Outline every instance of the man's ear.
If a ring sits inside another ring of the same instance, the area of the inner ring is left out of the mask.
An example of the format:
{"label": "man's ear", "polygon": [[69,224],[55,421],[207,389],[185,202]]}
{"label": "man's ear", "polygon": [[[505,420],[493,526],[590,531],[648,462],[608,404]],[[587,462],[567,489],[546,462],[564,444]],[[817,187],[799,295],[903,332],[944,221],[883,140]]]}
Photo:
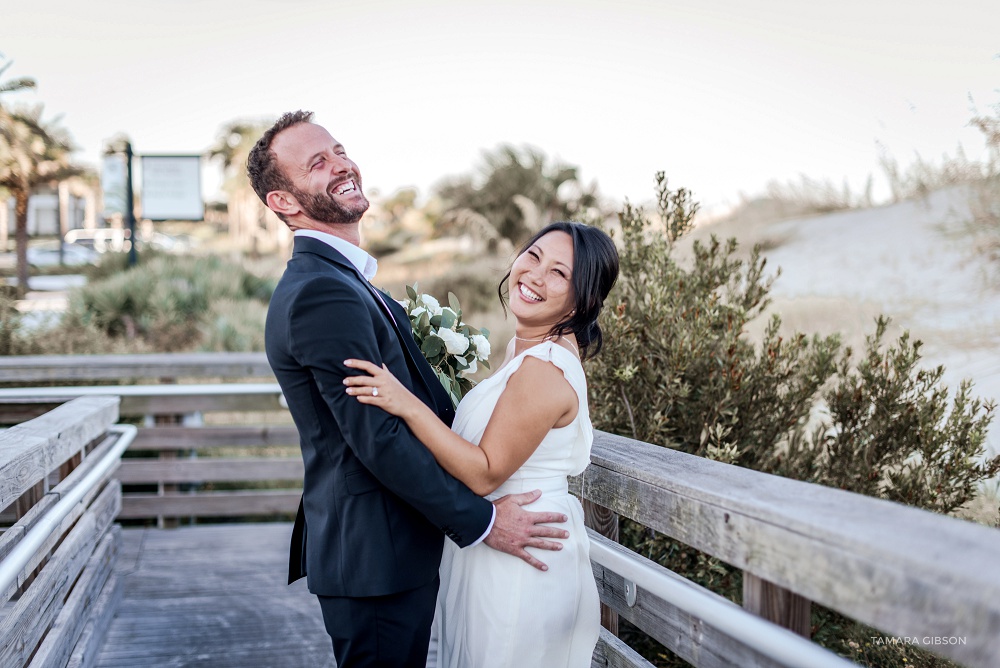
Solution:
{"label": "man's ear", "polygon": [[276,213],[286,216],[292,216],[301,211],[300,207],[294,195],[282,190],[276,190],[268,193],[266,197],[267,204],[270,209]]}

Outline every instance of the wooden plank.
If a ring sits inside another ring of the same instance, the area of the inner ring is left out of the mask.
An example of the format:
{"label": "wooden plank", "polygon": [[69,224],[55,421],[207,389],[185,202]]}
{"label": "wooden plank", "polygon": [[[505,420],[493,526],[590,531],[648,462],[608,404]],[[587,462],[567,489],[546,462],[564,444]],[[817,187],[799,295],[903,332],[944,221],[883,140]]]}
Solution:
{"label": "wooden plank", "polygon": [[[582,503],[584,513],[585,525],[613,542],[619,541],[619,526],[618,515],[609,509],[585,499]],[[617,614],[609,607],[601,603],[601,625],[616,637],[619,631],[619,627]]]}
{"label": "wooden plank", "polygon": [[0,626],[0,637],[4,637],[4,643],[0,648],[0,666],[24,666],[62,608],[66,595],[92,554],[97,541],[95,515],[86,512],[27,591],[12,607],[11,611]]}
{"label": "wooden plank", "polygon": [[811,602],[807,599],[756,576],[750,573],[743,573],[743,607],[750,612],[764,618],[807,638],[811,637]]}
{"label": "wooden plank", "polygon": [[[73,489],[101,460],[114,445],[120,435],[112,435],[93,450],[80,466],[55,487],[22,519],[0,538],[0,557],[6,556],[48,510]],[[62,539],[63,535],[77,520],[98,495],[105,491],[106,483],[116,474],[113,468],[89,491],[84,495],[80,502],[62,521],[59,528],[55,530],[41,546],[22,573],[17,584],[23,583],[27,575],[46,558],[51,548]],[[5,592],[0,592],[0,600],[5,600],[14,592],[12,588]],[[120,507],[120,500],[115,502],[112,516]],[[118,495],[120,496],[120,483],[115,483]]]}
{"label": "wooden plank", "polygon": [[[167,530],[147,529],[124,529],[125,551],[137,554],[135,562],[121,565],[126,594],[108,631],[96,665],[102,668],[179,665],[243,668],[247,666],[280,666],[284,668],[334,668],[334,661],[317,600],[300,580],[289,587],[285,582],[291,523],[204,525]],[[162,587],[145,587],[149,581],[164,583]],[[158,589],[155,599],[149,592]]]}
{"label": "wooden plank", "polygon": [[[120,416],[138,417],[149,415],[180,414],[200,412],[214,412],[277,411],[287,410],[279,404],[280,393],[270,391],[224,394],[200,394],[192,390],[191,394],[184,395],[156,396],[126,395],[121,397]],[[92,396],[69,392],[49,397],[28,396],[0,398],[0,404],[23,404],[42,403],[48,406],[54,401],[60,403],[67,402],[79,396]],[[116,386],[113,390],[118,391],[122,386]]]}
{"label": "wooden plank", "polygon": [[96,535],[103,535],[116,517],[121,507],[121,489],[119,481],[113,480],[104,486],[100,494],[89,508],[82,503],[76,505],[63,519],[57,529],[48,536],[22,570],[15,583],[2,594],[1,600],[7,600],[17,587],[23,587],[38,567],[49,561],[51,550],[64,539],[67,532],[76,525],[85,512],[94,518]]}
{"label": "wooden plank", "polygon": [[130,451],[140,451],[174,449],[203,449],[215,447],[241,447],[298,446],[299,438],[297,429],[292,425],[273,426],[165,427],[140,428],[135,440],[129,447]]}
{"label": "wooden plank", "polygon": [[50,492],[37,502],[26,515],[16,521],[0,538],[0,559],[5,558],[23,538],[27,533],[48,510],[58,502],[59,497],[58,493]]}
{"label": "wooden plank", "polygon": [[[626,601],[625,582],[622,576],[592,561],[592,567],[602,602],[645,633],[687,662],[699,668],[729,668],[734,665],[743,668],[779,668],[780,664],[747,647],[713,626],[643,589],[638,589],[634,605],[630,607]],[[663,577],[680,582],[703,595],[731,608],[738,613],[742,612],[739,606],[651,561],[607,540],[602,540],[602,544],[659,572]]]}
{"label": "wooden plank", "polygon": [[768,475],[607,434],[598,434],[593,448],[592,465],[574,485],[587,498],[818,603],[898,637],[963,637],[965,644],[933,645],[930,649],[972,666],[992,666],[1000,652],[1000,575],[994,566],[1000,550],[1000,531],[853,493]]}
{"label": "wooden plank", "polygon": [[225,517],[267,515],[294,514],[301,496],[301,491],[269,490],[254,491],[198,493],[191,494],[181,493],[166,494],[162,496],[131,494],[123,495],[122,508],[119,518],[124,519],[150,518],[158,515],[180,517]]}
{"label": "wooden plank", "polygon": [[123,587],[122,578],[113,572],[93,607],[75,648],[65,668],[94,668],[102,645],[122,599]]}
{"label": "wooden plank", "polygon": [[13,506],[15,518],[23,518],[39,500],[46,494],[46,479],[41,479],[27,488],[15,501]]}
{"label": "wooden plank", "polygon": [[0,637],[5,638],[5,644],[0,649],[0,665],[24,665],[63,608],[67,595],[90,558],[101,536],[106,534],[118,509],[121,491],[114,480],[94,502],[93,506],[82,515],[50,558],[25,593],[12,607],[0,627]]}
{"label": "wooden plank", "polygon": [[301,458],[220,458],[181,459],[169,460],[133,459],[123,460],[117,476],[124,484],[156,482],[173,483],[212,481],[256,481],[267,480],[302,481],[304,470]]}
{"label": "wooden plank", "polygon": [[[116,480],[112,480],[106,485],[102,486],[100,495],[95,498],[93,503],[89,508],[82,503],[78,503],[68,515],[62,519],[58,528],[48,536],[25,567],[18,578],[18,585],[24,585],[36,568],[46,563],[49,558],[50,551],[63,540],[66,533],[77,523],[78,519],[86,513],[94,517],[97,535],[103,535],[111,525],[121,508],[121,484]],[[5,596],[9,596],[10,592],[5,592]]]}
{"label": "wooden plank", "polygon": [[85,624],[112,571],[121,543],[120,528],[114,527],[101,540],[61,610],[30,663],[28,668],[63,668],[67,663],[82,633]]}
{"label": "wooden plank", "polygon": [[8,506],[20,496],[23,492],[103,433],[118,420],[118,400],[114,397],[100,397],[94,396],[71,401],[38,418],[0,432],[0,509]]}
{"label": "wooden plank", "polygon": [[55,409],[66,401],[39,401],[23,404],[11,404],[5,401],[0,402],[0,425],[16,425],[33,420]]}
{"label": "wooden plank", "polygon": [[591,668],[653,668],[653,664],[648,662],[630,647],[602,626],[598,641],[592,659]]}
{"label": "wooden plank", "polygon": [[42,382],[112,380],[150,378],[255,378],[274,378],[264,353],[233,352],[229,353],[167,353],[157,354],[8,356],[0,357],[0,379],[12,379],[24,384]]}

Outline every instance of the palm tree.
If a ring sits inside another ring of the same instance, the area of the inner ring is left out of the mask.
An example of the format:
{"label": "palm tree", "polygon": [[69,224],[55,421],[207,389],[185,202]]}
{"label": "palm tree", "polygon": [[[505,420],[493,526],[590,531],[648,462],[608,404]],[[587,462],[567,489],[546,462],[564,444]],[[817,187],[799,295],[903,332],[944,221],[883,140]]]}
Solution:
{"label": "palm tree", "polygon": [[209,150],[210,157],[221,161],[224,175],[223,190],[228,194],[228,217],[231,236],[236,247],[256,249],[259,230],[264,229],[267,237],[281,246],[283,225],[260,201],[250,186],[246,173],[246,163],[250,152],[257,140],[272,124],[273,120],[260,119],[256,120],[233,120],[221,128],[215,143]]}
{"label": "palm tree", "polygon": [[[21,77],[4,82],[0,82],[0,94],[4,94],[36,87],[36,82],[32,79],[28,77]],[[0,77],[13,63],[13,61],[9,61],[0,67]],[[3,54],[0,54],[0,59],[3,59]]]}
{"label": "palm tree", "polygon": [[[7,204],[10,194],[5,188],[0,187],[0,240],[1,244],[0,251],[6,251],[6,247],[8,231]],[[0,83],[0,96],[9,93],[34,88],[36,84],[35,80],[25,77],[21,77]],[[0,101],[0,127],[7,123],[1,99]],[[0,77],[12,65],[12,61],[0,66]],[[0,147],[0,155],[2,155],[2,147]],[[1,60],[4,54],[0,54]]]}
{"label": "palm tree", "polygon": [[0,105],[0,185],[15,196],[16,243],[18,284],[17,289],[19,298],[24,296],[28,281],[27,242],[28,204],[33,189],[40,185],[53,183],[82,173],[82,169],[70,163],[69,157],[73,147],[67,132],[54,122],[42,122],[42,105],[9,109]]}
{"label": "palm tree", "polygon": [[509,145],[502,145],[495,152],[485,154],[478,187],[470,176],[446,183],[437,189],[439,193],[450,204],[452,209],[469,209],[486,217],[501,236],[508,238],[516,244],[552,220],[577,218],[598,204],[596,186],[584,187],[580,184],[575,167],[562,164],[548,165],[544,154],[532,148],[518,149]]}

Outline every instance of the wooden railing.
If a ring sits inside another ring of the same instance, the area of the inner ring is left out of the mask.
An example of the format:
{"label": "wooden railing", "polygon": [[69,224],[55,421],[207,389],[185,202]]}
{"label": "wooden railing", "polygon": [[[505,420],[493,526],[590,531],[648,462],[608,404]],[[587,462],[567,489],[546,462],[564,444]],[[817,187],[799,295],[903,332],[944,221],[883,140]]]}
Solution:
{"label": "wooden railing", "polygon": [[[852,665],[806,639],[810,601],[880,629],[881,641],[915,644],[969,666],[994,666],[1000,653],[1000,531],[859,495],[742,469],[625,438],[598,433],[589,469],[570,484],[606,529],[614,525],[617,513],[744,570],[743,609],[592,532],[592,565],[603,603],[615,614],[623,617],[696,667]],[[194,412],[275,410],[279,405],[276,385],[265,383],[144,385],[110,388],[122,394],[122,414],[149,415],[130,450],[137,454],[175,452],[188,453],[188,458],[126,459],[118,476],[127,485],[152,482],[161,487],[155,494],[125,494],[120,517],[266,515],[282,516],[294,509],[302,463],[286,448],[276,455],[273,447],[295,444],[296,435],[289,423],[252,424],[157,423],[157,416]],[[108,388],[0,389],[0,413],[14,401],[20,408]],[[593,666],[649,666],[633,650],[605,630],[595,654]],[[204,482],[287,481],[280,489],[205,490]],[[193,377],[198,368],[181,357],[175,366]],[[165,358],[162,377],[181,378]],[[229,445],[227,458],[205,456]],[[205,368],[205,375],[217,379],[221,367]],[[129,369],[125,361],[115,360],[119,374]],[[160,377],[145,363],[147,378]],[[226,356],[212,355],[221,366]]]}
{"label": "wooden railing", "polygon": [[[0,423],[15,423],[46,411],[73,397],[113,393],[121,398],[120,417],[141,425],[117,476],[124,486],[120,519],[131,522],[149,520],[160,526],[172,526],[181,520],[233,517],[292,518],[300,496],[303,467],[298,448],[298,435],[280,401],[281,393],[263,353],[190,353],[180,354],[0,357],[0,383],[9,384],[13,378],[26,378],[24,384],[89,383],[112,380],[144,384],[114,386],[54,386],[0,389]],[[242,380],[238,383],[203,382],[207,380]]]}
{"label": "wooden railing", "polygon": [[[773,610],[778,618],[811,600],[878,629],[883,642],[907,642],[970,666],[996,667],[1000,647],[1000,531],[964,521],[852,493],[756,472],[601,432],[596,439],[590,468],[571,487],[585,498],[744,570],[744,600],[758,614]],[[710,624],[674,602],[650,594],[640,586],[633,599],[622,576],[594,564],[603,602],[681,657],[697,666],[728,666],[817,665],[810,661],[776,661],[773,653]],[[760,607],[760,591],[769,600],[793,600],[793,605]],[[719,597],[701,589],[705,600]]]}
{"label": "wooden railing", "polygon": [[0,588],[2,592],[3,620],[0,624],[0,665],[14,667],[91,666],[120,595],[120,586],[112,570],[121,546],[120,530],[112,524],[121,507],[120,483],[113,478],[120,456],[134,435],[134,428],[113,426],[118,418],[118,400],[114,396],[76,399],[36,419],[0,432],[0,519],[4,528],[0,541]]}

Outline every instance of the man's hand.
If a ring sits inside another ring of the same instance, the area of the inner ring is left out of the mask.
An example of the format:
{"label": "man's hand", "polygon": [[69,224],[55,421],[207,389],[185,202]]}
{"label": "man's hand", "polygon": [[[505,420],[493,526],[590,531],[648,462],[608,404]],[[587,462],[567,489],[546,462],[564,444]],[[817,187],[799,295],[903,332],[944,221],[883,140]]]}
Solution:
{"label": "man's hand", "polygon": [[520,507],[535,502],[541,495],[540,489],[529,492],[505,496],[495,501],[496,517],[492,530],[483,542],[492,548],[519,558],[542,571],[547,571],[549,567],[531,555],[524,547],[531,547],[556,551],[562,549],[562,544],[543,538],[569,538],[568,531],[543,525],[547,523],[564,523],[568,519],[563,513],[549,512],[534,512],[525,510]]}

